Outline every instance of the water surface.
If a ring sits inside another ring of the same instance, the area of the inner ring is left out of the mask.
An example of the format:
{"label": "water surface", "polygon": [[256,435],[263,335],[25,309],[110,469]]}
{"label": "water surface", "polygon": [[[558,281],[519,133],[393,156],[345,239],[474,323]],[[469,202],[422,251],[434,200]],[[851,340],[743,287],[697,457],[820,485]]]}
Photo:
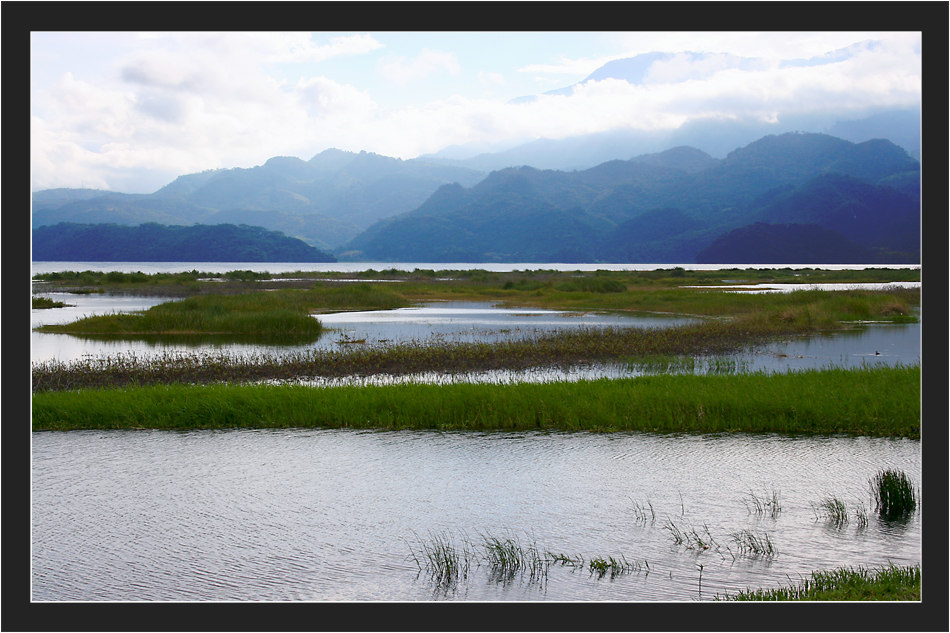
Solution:
{"label": "water surface", "polygon": [[[40,432],[32,434],[32,596],[34,600],[444,600],[695,601],[751,587],[779,586],[816,570],[853,565],[913,564],[921,561],[920,513],[901,523],[857,522],[837,527],[819,517],[814,507],[829,495],[843,499],[854,513],[871,505],[867,481],[881,468],[898,468],[920,482],[920,441],[838,437],[798,438],[767,435],[705,435],[511,433],[315,430],[235,430],[231,431],[118,431]],[[478,547],[480,535],[511,536],[526,546],[586,559],[614,557],[649,565],[649,571],[600,578],[586,570],[552,565],[541,578],[519,574],[500,580],[484,564],[453,585],[440,584],[411,558],[434,533],[448,535],[457,545]],[[742,554],[730,536],[743,530],[770,537],[778,553],[767,557]],[[716,544],[699,552],[676,544],[667,525],[709,533]],[[749,510],[750,493],[763,497],[777,492],[781,511],[773,517]],[[656,518],[642,520],[637,509],[650,506]]]}

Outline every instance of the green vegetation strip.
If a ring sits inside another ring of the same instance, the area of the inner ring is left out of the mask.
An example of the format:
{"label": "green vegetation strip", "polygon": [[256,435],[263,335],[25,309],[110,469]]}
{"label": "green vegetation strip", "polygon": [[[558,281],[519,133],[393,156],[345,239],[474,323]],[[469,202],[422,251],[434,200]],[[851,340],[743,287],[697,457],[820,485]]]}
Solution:
{"label": "green vegetation strip", "polygon": [[719,598],[726,600],[761,601],[919,601],[921,597],[921,564],[910,566],[899,566],[891,565],[873,569],[864,567],[852,568],[841,568],[814,572],[811,579],[807,579],[796,585],[774,589],[749,590]]}
{"label": "green vegetation strip", "polygon": [[505,384],[401,384],[381,386],[310,387],[298,385],[177,385],[33,393],[32,401],[32,430],[117,429],[184,429],[328,427],[335,428],[497,430],[630,431],[692,433],[738,432],[796,434],[847,434],[920,438],[920,365],[850,369],[834,368],[777,374],[753,373],[728,376],[665,375],[569,382]]}

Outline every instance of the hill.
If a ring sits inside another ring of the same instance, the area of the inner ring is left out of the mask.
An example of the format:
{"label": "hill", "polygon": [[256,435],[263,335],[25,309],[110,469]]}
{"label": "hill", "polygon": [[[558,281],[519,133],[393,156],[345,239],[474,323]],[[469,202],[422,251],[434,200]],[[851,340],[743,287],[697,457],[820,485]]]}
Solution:
{"label": "hill", "polygon": [[308,245],[300,240],[254,226],[222,224],[218,225],[166,226],[154,223],[145,223],[138,226],[123,226],[115,224],[86,224],[61,223],[33,229],[32,250],[32,261],[142,261],[244,262],[336,262],[335,258]]}
{"label": "hill", "polygon": [[282,231],[321,249],[330,250],[345,243],[379,220],[411,210],[420,205],[441,185],[456,182],[470,187],[486,175],[466,168],[430,164],[419,160],[404,161],[367,152],[355,153],[331,149],[316,155],[308,161],[293,157],[273,157],[260,166],[247,169],[219,169],[181,176],[152,194],[127,194],[80,189],[42,190],[33,194],[32,227],[61,223],[108,223],[131,225],[152,222],[170,225],[240,223],[253,223],[266,229]]}
{"label": "hill", "polygon": [[[693,148],[678,148],[625,161],[610,161],[583,171],[564,172],[523,167],[497,170],[473,187],[444,186],[416,210],[379,222],[348,244],[347,258],[384,261],[479,261],[536,262],[555,261],[555,254],[569,252],[576,261],[679,263],[694,261],[697,254],[724,233],[755,223],[816,224],[841,232],[861,246],[905,253],[920,253],[913,237],[919,233],[920,213],[912,192],[919,191],[919,163],[890,141],[878,140],[854,143],[824,134],[788,134],[762,138],[717,160]],[[845,215],[850,211],[855,216],[848,225]]]}

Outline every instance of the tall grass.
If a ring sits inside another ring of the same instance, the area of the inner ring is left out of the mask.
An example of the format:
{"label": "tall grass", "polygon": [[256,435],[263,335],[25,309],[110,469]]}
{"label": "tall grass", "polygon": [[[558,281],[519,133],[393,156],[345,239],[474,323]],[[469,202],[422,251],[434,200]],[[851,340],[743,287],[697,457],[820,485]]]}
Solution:
{"label": "tall grass", "polygon": [[891,564],[877,568],[859,567],[846,567],[812,572],[811,579],[804,579],[796,585],[771,589],[745,590],[733,595],[716,596],[720,600],[761,601],[796,601],[800,600],[821,601],[919,601],[921,597],[921,565],[899,566]]}
{"label": "tall grass", "polygon": [[815,509],[816,515],[819,519],[823,519],[832,525],[839,528],[849,523],[849,514],[846,503],[838,497],[830,496],[821,500]]}
{"label": "tall grass", "polygon": [[878,367],[814,370],[772,375],[699,376],[681,375],[542,383],[496,384],[403,384],[315,388],[298,385],[168,385],[137,388],[35,392],[32,398],[33,430],[124,428],[340,427],[344,428],[498,430],[552,429],[571,431],[625,431],[706,433],[729,432],[800,434],[845,434],[920,438],[920,367]]}
{"label": "tall grass", "polygon": [[777,556],[778,552],[769,534],[766,531],[760,534],[747,529],[743,529],[730,535],[736,545],[740,553],[756,557],[772,558]]}
{"label": "tall grass", "polygon": [[744,499],[744,502],[750,514],[762,515],[771,518],[776,518],[781,512],[781,506],[779,498],[779,492],[775,490],[769,490],[757,495],[754,491],[750,491]]}
{"label": "tall grass", "polygon": [[425,570],[436,584],[443,589],[452,589],[461,581],[466,579],[473,565],[477,563],[476,554],[466,542],[457,543],[445,532],[430,534],[429,540],[420,540],[418,552],[410,544],[410,556],[416,563],[420,570]]}
{"label": "tall grass", "polygon": [[917,506],[917,496],[912,481],[904,472],[893,469],[884,469],[879,472],[870,480],[872,495],[879,516],[886,519],[894,519],[906,517],[914,512]]}
{"label": "tall grass", "polygon": [[518,536],[508,533],[503,536],[481,533],[477,543],[463,538],[460,543],[443,532],[430,535],[428,540],[422,540],[417,547],[410,546],[410,555],[421,571],[425,571],[436,584],[443,589],[454,588],[460,580],[467,579],[473,567],[486,566],[490,581],[507,583],[519,576],[531,583],[542,583],[547,579],[548,569],[553,564],[578,568],[587,568],[592,575],[600,579],[609,575],[611,579],[629,572],[650,572],[650,564],[645,560],[628,561],[622,554],[617,558],[610,556],[597,556],[589,560],[579,555],[571,556],[540,549],[534,541],[524,544]]}

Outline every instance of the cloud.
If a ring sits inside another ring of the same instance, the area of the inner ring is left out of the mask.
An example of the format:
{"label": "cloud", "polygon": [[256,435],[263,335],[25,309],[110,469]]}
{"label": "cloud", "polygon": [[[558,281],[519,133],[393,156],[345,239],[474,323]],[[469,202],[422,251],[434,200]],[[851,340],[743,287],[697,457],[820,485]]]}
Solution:
{"label": "cloud", "polygon": [[366,91],[361,91],[350,85],[341,84],[325,77],[313,77],[306,79],[301,78],[294,87],[293,91],[299,102],[311,115],[319,117],[340,117],[356,119],[369,115],[377,109],[377,105]]}
{"label": "cloud", "polygon": [[[125,187],[128,192],[152,192],[178,175],[219,167],[251,167],[277,155],[311,156],[331,146],[350,151],[365,150],[406,159],[466,142],[500,143],[513,138],[561,138],[616,128],[671,129],[700,117],[745,118],[776,121],[793,114],[831,110],[857,112],[870,107],[912,107],[919,104],[922,84],[919,36],[899,34],[873,45],[839,46],[815,54],[811,45],[799,46],[794,57],[767,59],[736,54],[676,55],[649,68],[643,83],[636,86],[617,79],[587,82],[566,95],[542,95],[527,104],[484,98],[506,79],[500,72],[472,70],[472,96],[453,94],[396,108],[387,106],[380,88],[372,88],[312,65],[314,61],[366,54],[383,46],[368,34],[333,37],[317,42],[302,34],[178,34],[143,38],[135,51],[117,56],[108,75],[94,80],[84,64],[33,90],[31,162],[34,188],[69,186]],[[424,48],[416,57],[385,57],[375,65],[376,71],[399,87],[434,78],[436,87],[445,84],[445,75],[458,76],[463,70],[454,53]],[[583,77],[605,60],[592,58],[544,65],[548,72],[584,69]],[[782,59],[811,61],[783,65]],[[537,65],[518,69],[533,72],[543,68]]]}
{"label": "cloud", "polygon": [[385,58],[378,63],[378,70],[387,80],[399,85],[405,85],[429,76],[432,74],[444,71],[457,76],[461,71],[461,67],[454,53],[448,53],[436,50],[424,49],[419,55],[409,60],[405,57],[401,56]]}
{"label": "cloud", "polygon": [[478,71],[477,78],[482,86],[488,87],[505,85],[506,82],[503,74],[495,72]]}

